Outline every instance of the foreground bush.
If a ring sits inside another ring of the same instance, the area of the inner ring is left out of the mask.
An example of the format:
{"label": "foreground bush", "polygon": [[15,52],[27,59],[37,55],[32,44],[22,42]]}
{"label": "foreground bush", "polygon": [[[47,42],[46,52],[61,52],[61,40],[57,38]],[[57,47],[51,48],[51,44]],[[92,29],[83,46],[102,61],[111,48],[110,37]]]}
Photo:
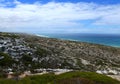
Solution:
{"label": "foreground bush", "polygon": [[10,79],[12,80],[8,79],[0,79],[0,84],[120,84],[120,82],[116,80],[111,78],[104,75],[99,74],[92,72],[70,72],[62,74],[58,75],[50,74],[39,75],[26,77],[20,80],[16,80]]}

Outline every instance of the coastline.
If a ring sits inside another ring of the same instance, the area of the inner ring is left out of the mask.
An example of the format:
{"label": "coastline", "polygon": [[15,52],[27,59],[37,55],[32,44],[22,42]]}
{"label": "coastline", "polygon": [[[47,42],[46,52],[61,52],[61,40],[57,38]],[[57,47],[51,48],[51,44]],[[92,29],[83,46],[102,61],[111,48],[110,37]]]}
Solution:
{"label": "coastline", "polygon": [[36,36],[48,38],[53,38],[62,40],[66,40],[79,42],[83,42],[88,43],[101,45],[113,47],[118,48],[120,48],[120,45],[110,44],[101,43],[88,41],[84,41],[70,38],[66,38],[54,36],[47,35],[39,34],[35,34]]}
{"label": "coastline", "polygon": [[45,37],[50,38],[50,37],[45,35],[35,34],[37,36],[41,37]]}

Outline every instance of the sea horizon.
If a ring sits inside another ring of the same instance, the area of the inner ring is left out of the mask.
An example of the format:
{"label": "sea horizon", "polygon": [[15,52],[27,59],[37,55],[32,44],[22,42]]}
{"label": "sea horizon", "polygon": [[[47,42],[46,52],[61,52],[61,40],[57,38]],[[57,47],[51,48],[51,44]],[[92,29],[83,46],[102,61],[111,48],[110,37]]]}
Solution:
{"label": "sea horizon", "polygon": [[80,42],[84,42],[96,44],[104,45],[114,47],[120,48],[120,35],[118,34],[98,34],[84,33],[80,34],[82,33],[78,34],[80,33],[76,33],[62,34],[56,34],[54,33],[50,34],[46,33],[42,34],[38,33],[36,34],[34,34],[41,37],[54,38],[65,40],[75,41]]}

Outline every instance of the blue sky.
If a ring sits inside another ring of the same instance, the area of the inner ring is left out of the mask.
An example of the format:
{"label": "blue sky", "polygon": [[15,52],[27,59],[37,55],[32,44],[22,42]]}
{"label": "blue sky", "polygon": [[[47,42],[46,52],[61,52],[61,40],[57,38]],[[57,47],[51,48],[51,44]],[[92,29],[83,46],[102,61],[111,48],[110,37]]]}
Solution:
{"label": "blue sky", "polygon": [[1,31],[14,32],[19,32],[36,33],[40,33],[38,32],[45,33],[94,33],[119,34],[120,28],[120,0],[0,0],[0,29]]}
{"label": "blue sky", "polygon": [[[74,3],[81,2],[86,2],[91,3],[91,2],[99,4],[119,4],[120,2],[120,0],[17,0],[23,3],[31,3],[31,4],[37,1],[41,1],[39,2],[46,3],[51,1],[60,2],[70,2]],[[11,1],[11,2],[15,0],[4,0],[4,2],[8,2]]]}

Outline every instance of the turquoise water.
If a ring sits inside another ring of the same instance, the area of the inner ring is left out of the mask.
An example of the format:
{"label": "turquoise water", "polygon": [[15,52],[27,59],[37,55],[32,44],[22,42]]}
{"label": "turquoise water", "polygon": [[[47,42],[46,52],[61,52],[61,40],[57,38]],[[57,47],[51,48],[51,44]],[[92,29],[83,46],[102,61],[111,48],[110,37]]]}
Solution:
{"label": "turquoise water", "polygon": [[105,34],[43,34],[46,36],[53,38],[65,39],[70,40],[74,40],[82,42],[86,42],[98,44],[106,45],[116,47],[120,47],[120,35]]}

